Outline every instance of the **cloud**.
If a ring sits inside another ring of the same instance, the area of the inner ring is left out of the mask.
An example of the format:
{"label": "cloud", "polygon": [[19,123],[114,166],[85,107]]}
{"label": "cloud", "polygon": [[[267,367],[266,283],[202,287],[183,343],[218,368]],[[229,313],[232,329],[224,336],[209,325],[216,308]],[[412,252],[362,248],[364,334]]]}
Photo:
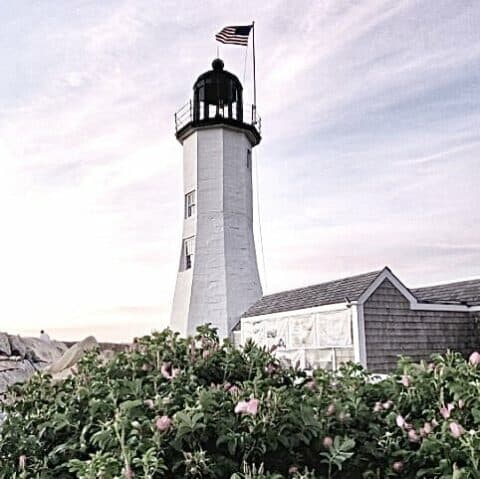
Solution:
{"label": "cloud", "polygon": [[[30,2],[18,2],[4,13],[0,51],[4,68],[0,86],[0,212],[4,229],[0,250],[3,328],[36,331],[38,324],[62,336],[95,333],[125,338],[167,324],[177,266],[182,213],[182,149],[173,136],[173,112],[189,98],[195,77],[207,69],[217,50],[212,35],[226,24],[256,21],[258,106],[263,119],[263,139],[254,156],[258,183],[268,292],[389,266],[409,285],[475,276],[480,259],[476,249],[480,217],[473,205],[478,203],[480,139],[479,134],[480,8],[474,1],[454,6],[448,0],[354,2],[347,0],[316,2],[247,2],[110,0],[102,1],[58,3],[47,9]],[[227,68],[238,74],[244,84],[247,103],[252,101],[251,51],[246,59],[243,48],[220,46]]]}

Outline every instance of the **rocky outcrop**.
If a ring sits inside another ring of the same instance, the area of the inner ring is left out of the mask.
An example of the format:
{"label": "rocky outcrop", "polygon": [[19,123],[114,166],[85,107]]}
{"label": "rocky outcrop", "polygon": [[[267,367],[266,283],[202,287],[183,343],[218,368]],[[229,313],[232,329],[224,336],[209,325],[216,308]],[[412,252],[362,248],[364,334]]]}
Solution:
{"label": "rocky outcrop", "polygon": [[10,356],[11,354],[11,348],[9,340],[8,335],[4,333],[0,333],[0,356]]}
{"label": "rocky outcrop", "polygon": [[46,368],[46,371],[54,375],[69,370],[88,352],[98,347],[98,343],[93,336],[90,336],[70,347],[61,357]]}
{"label": "rocky outcrop", "polygon": [[23,338],[17,335],[11,335],[4,333],[0,333],[0,394],[4,393],[10,385],[17,383],[25,382],[37,371],[43,369],[60,358],[67,349],[64,344],[56,341],[44,341],[38,338]]}
{"label": "rocky outcrop", "polygon": [[12,384],[25,382],[37,371],[44,370],[53,376],[53,380],[61,380],[72,374],[73,368],[82,358],[86,353],[96,348],[100,349],[102,357],[106,359],[115,354],[114,350],[119,351],[125,350],[128,346],[127,344],[99,343],[92,335],[77,343],[63,343],[55,341],[45,341],[38,338],[27,337],[23,338],[17,335],[11,335],[4,333],[0,333],[0,398]]}

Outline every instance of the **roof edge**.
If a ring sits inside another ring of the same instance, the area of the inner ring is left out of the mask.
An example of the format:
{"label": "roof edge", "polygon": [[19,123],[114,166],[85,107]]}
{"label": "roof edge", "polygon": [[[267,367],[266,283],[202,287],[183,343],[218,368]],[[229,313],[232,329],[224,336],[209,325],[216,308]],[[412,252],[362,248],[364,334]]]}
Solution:
{"label": "roof edge", "polygon": [[417,299],[407,286],[405,286],[400,280],[392,271],[388,266],[385,266],[379,274],[366,289],[358,299],[357,304],[363,305],[383,282],[387,278],[395,287],[411,304],[418,303]]}

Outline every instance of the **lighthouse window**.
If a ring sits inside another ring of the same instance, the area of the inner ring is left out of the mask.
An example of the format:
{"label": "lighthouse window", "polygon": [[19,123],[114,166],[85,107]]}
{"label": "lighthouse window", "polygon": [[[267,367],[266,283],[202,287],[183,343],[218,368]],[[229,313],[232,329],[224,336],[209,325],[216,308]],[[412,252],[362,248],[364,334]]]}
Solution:
{"label": "lighthouse window", "polygon": [[193,216],[195,214],[196,198],[195,190],[190,192],[185,195],[185,218],[189,218]]}
{"label": "lighthouse window", "polygon": [[192,268],[193,264],[194,252],[195,245],[194,241],[194,237],[189,238],[184,240],[183,254],[184,258],[183,265],[183,269],[186,270]]}
{"label": "lighthouse window", "polygon": [[251,150],[249,150],[251,149],[247,150],[247,169],[251,169]]}

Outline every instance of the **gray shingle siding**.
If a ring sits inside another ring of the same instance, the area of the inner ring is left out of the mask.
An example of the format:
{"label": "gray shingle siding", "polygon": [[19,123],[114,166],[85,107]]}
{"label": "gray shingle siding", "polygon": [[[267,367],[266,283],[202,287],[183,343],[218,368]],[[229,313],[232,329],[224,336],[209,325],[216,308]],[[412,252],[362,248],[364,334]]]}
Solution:
{"label": "gray shingle siding", "polygon": [[356,301],[382,271],[376,271],[359,275],[328,282],[264,296],[251,307],[247,311],[242,317],[247,317],[256,316],[280,312],[297,310],[344,302],[347,298],[351,301]]}
{"label": "gray shingle siding", "polygon": [[382,373],[392,370],[396,364],[398,355],[408,356],[417,361],[428,358],[432,353],[443,353],[448,349],[456,350],[465,355],[469,354],[478,344],[479,337],[474,315],[466,312],[455,312],[410,310],[410,303],[395,287],[387,278],[368,299],[364,305],[365,334],[367,366],[371,371]]}
{"label": "gray shingle siding", "polygon": [[464,281],[440,285],[411,289],[412,292],[420,301],[429,302],[451,304],[463,304],[471,306],[475,306],[480,305],[480,279]]}

